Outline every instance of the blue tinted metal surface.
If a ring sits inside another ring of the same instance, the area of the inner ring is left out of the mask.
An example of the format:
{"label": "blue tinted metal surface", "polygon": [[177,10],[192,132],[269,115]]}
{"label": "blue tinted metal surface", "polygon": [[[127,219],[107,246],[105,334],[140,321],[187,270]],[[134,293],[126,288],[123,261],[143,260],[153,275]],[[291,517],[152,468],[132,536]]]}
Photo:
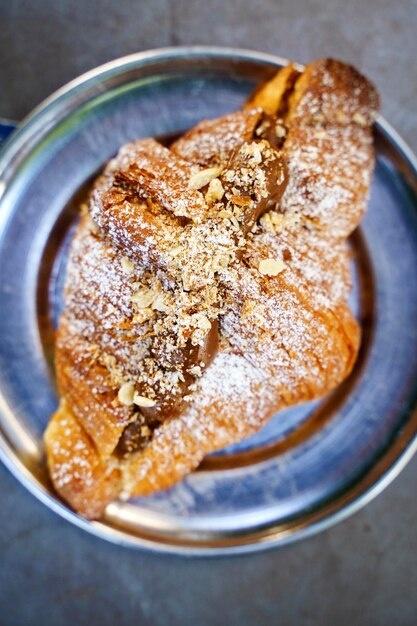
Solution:
{"label": "blue tinted metal surface", "polygon": [[51,366],[51,319],[56,319],[60,304],[68,234],[75,218],[74,195],[126,141],[142,136],[178,133],[205,117],[213,117],[237,108],[253,85],[282,61],[265,55],[216,50],[182,50],[132,56],[91,73],[57,94],[16,132],[0,160],[0,360],[2,407],[0,418],[0,449],[4,462],[37,496],[62,515],[90,531],[114,541],[172,551],[219,552],[247,550],[307,535],[342,517],[378,492],[397,472],[414,450],[416,433],[417,329],[417,230],[414,158],[384,122],[377,125],[376,140],[378,155],[369,208],[361,229],[351,240],[355,286],[351,301],[363,328],[362,353],[352,377],[328,399],[278,413],[262,431],[250,439],[207,459],[201,468],[170,491],[129,502],[109,505],[104,523],[89,523],[72,514],[50,491],[43,464],[42,433],[56,403]]}

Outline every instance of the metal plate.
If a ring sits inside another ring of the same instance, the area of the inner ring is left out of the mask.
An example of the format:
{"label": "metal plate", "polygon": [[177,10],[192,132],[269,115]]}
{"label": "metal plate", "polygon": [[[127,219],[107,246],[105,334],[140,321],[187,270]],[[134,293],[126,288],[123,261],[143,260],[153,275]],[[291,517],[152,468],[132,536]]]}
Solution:
{"label": "metal plate", "polygon": [[376,125],[375,135],[378,157],[368,212],[360,230],[351,239],[355,285],[351,301],[363,327],[363,342],[358,362],[350,379],[324,400],[278,413],[258,435],[207,458],[200,469],[171,490],[129,502],[111,504],[102,523],[88,522],[71,512],[52,492],[44,467],[42,433],[57,402],[51,365],[53,328],[60,307],[65,260],[76,203],[86,183],[125,142],[146,135],[158,136],[181,132],[203,118],[214,117],[237,108],[256,83],[272,74],[285,61],[268,55],[235,50],[208,48],[180,48],[133,55],[92,71],[53,95],[27,119],[8,142],[0,157],[0,452],[2,460],[27,488],[56,512],[89,532],[119,543],[184,554],[217,554],[248,551],[304,537],[345,517],[383,489],[405,464],[416,448],[417,354],[417,171],[415,158],[391,128],[382,119]]}
{"label": "metal plate", "polygon": [[5,118],[0,118],[0,147],[3,141],[4,142],[15,129],[17,124],[9,120],[3,119]]}

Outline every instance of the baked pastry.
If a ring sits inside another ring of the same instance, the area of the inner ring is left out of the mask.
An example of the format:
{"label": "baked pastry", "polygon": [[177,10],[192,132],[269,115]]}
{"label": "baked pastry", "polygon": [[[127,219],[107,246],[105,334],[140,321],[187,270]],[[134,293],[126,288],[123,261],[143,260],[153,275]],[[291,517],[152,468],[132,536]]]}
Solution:
{"label": "baked pastry", "polygon": [[346,378],[354,365],[359,345],[359,328],[347,303],[350,286],[349,255],[345,240],[357,226],[365,209],[373,165],[372,124],[380,105],[374,87],[352,67],[333,60],[319,60],[301,72],[290,64],[254,92],[242,110],[215,120],[203,121],[167,148],[151,138],[125,145],[95,182],[71,246],[65,293],[65,308],[57,331],[55,363],[61,402],[45,433],[45,444],[51,480],[59,494],[81,515],[97,519],[113,498],[147,494],[169,487],[198,466],[204,456],[254,433],[280,408],[322,396]]}

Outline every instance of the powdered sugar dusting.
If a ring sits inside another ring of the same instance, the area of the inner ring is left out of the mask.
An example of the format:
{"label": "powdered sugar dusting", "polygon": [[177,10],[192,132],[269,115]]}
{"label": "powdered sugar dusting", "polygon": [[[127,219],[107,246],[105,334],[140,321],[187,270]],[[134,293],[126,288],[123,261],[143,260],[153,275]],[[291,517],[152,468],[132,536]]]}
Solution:
{"label": "powdered sugar dusting", "polygon": [[[371,127],[378,105],[374,89],[354,69],[332,60],[312,63],[283,96],[286,100],[280,110],[285,119],[264,115],[261,108],[249,109],[198,125],[167,149],[150,138],[124,146],[98,179],[72,245],[65,294],[66,308],[58,331],[56,364],[60,390],[65,399],[49,425],[46,440],[51,475],[58,490],[80,511],[94,517],[116,493],[145,494],[171,485],[198,465],[205,455],[253,433],[279,408],[322,395],[349,373],[358,349],[359,331],[346,302],[350,287],[349,260],[344,238],[357,226],[365,208],[373,162]],[[257,224],[257,216],[267,211]]]}
{"label": "powdered sugar dusting", "polygon": [[197,163],[203,166],[221,162],[235,149],[245,141],[251,139],[257,125],[261,118],[262,112],[261,108],[254,108],[232,113],[215,120],[206,120],[201,122],[190,131],[173,143],[171,147],[172,151],[191,163]]}

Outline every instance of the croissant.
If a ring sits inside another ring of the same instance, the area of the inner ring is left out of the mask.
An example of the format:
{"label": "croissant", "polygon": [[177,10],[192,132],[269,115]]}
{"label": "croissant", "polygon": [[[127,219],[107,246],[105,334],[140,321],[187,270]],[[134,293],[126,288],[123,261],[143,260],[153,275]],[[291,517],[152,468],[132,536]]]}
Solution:
{"label": "croissant", "polygon": [[374,160],[372,127],[380,102],[373,86],[351,66],[329,59],[312,62],[302,72],[289,64],[251,95],[242,110],[198,125],[167,147],[150,138],[124,145],[94,184],[71,245],[64,298],[65,306],[57,331],[55,364],[61,401],[44,434],[49,472],[56,491],[82,516],[99,519],[112,499],[148,494],[171,486],[198,466],[206,455],[255,433],[278,409],[323,396],[346,378],[354,365],[360,342],[359,327],[347,303],[351,283],[346,239],[357,226],[365,210]]}

